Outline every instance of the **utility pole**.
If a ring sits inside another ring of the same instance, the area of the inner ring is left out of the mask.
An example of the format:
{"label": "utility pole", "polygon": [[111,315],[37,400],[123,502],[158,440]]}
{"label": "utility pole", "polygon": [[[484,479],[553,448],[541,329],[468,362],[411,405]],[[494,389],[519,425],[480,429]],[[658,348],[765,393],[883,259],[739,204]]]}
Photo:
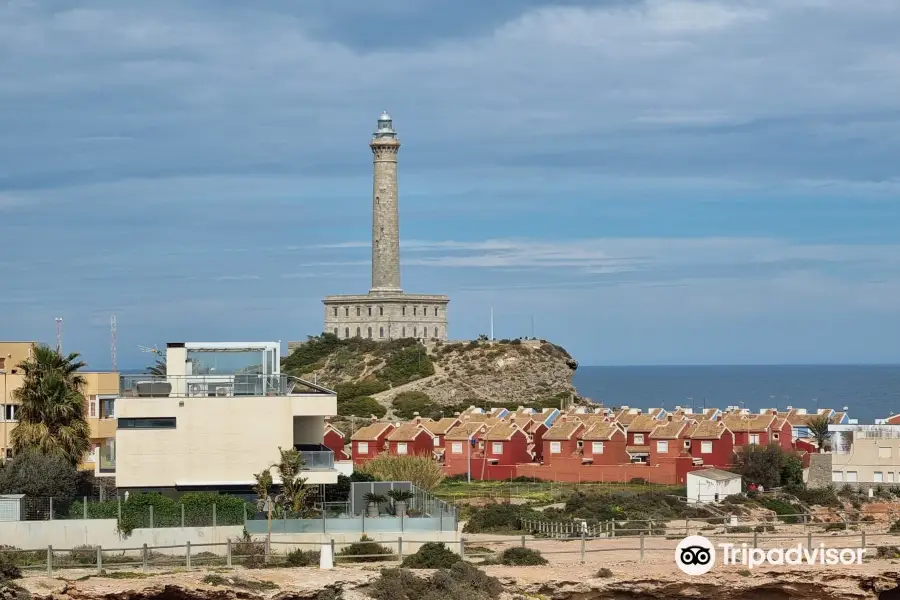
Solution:
{"label": "utility pole", "polygon": [[531,337],[534,338],[535,336],[535,320],[534,315],[531,315]]}
{"label": "utility pole", "polygon": [[62,350],[62,328],[63,318],[57,317],[55,319],[57,331],[57,336],[56,349],[58,354],[61,354]]}
{"label": "utility pole", "polygon": [[493,307],[491,307],[490,310],[490,340],[494,342],[494,322]]}
{"label": "utility pole", "polygon": [[111,338],[110,342],[111,362],[111,367],[113,372],[117,372],[117,323],[115,315],[110,315],[110,334]]}

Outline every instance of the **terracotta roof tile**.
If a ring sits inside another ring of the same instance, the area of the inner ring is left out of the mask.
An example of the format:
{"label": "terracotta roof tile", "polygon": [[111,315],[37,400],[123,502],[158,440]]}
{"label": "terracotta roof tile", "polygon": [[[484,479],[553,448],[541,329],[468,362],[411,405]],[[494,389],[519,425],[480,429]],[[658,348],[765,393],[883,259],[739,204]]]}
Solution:
{"label": "terracotta roof tile", "polygon": [[760,415],[756,414],[743,415],[739,414],[730,414],[724,417],[724,422],[729,429],[733,431],[762,431],[768,429],[774,422],[776,418],[773,414]]}
{"label": "terracotta roof tile", "polygon": [[556,421],[543,436],[543,440],[566,440],[570,439],[578,432],[584,429],[584,425],[580,420],[570,419],[564,422]]}
{"label": "terracotta roof tile", "polygon": [[650,446],[626,446],[626,452],[631,453],[650,453]]}
{"label": "terracotta roof tile", "polygon": [[724,422],[712,420],[705,420],[700,422],[691,428],[689,435],[690,439],[720,439],[727,429],[727,428]]}
{"label": "terracotta roof tile", "polygon": [[581,439],[589,441],[595,441],[610,440],[613,436],[621,434],[621,430],[616,424],[602,421],[593,423],[591,427],[581,435]]}
{"label": "terracotta roof tile", "polygon": [[459,424],[459,420],[454,417],[446,417],[436,421],[430,419],[426,420],[423,420],[421,424],[433,434],[438,435],[446,434],[452,428]]}
{"label": "terracotta roof tile", "polygon": [[430,438],[434,438],[430,431],[423,426],[413,423],[405,423],[394,429],[386,438],[390,441],[406,441],[410,442],[415,440],[423,432]]}
{"label": "terracotta roof tile", "polygon": [[523,435],[526,435],[519,427],[510,423],[502,422],[490,428],[483,436],[484,440],[489,441],[502,441],[510,439],[517,431]]}
{"label": "terracotta roof tile", "polygon": [[450,440],[467,440],[474,434],[478,433],[480,438],[481,434],[480,432],[485,429],[484,423],[471,422],[463,423],[455,427],[451,428],[445,436],[445,439]]}
{"label": "terracotta roof tile", "polygon": [[650,435],[650,439],[677,439],[691,423],[685,420],[673,420],[671,421],[664,421],[653,430]]}
{"label": "terracotta roof tile", "polygon": [[358,441],[377,441],[378,439],[385,430],[395,427],[390,423],[384,422],[377,422],[361,428],[355,432],[351,437],[351,440]]}
{"label": "terracotta roof tile", "polygon": [[656,427],[663,422],[649,415],[640,415],[631,422],[627,428],[629,432],[648,433],[652,432],[655,427]]}

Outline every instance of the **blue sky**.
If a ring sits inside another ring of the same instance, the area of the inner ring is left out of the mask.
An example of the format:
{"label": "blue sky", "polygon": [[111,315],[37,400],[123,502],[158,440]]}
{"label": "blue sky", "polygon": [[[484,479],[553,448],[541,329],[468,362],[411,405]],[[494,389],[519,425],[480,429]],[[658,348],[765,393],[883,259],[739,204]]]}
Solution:
{"label": "blue sky", "polygon": [[0,13],[0,338],[54,341],[56,316],[64,317],[64,346],[83,353],[93,368],[109,367],[109,314],[118,316],[120,367],[140,367],[150,361],[137,347],[174,341],[301,339],[321,329],[323,295],[368,290],[372,158],[367,143],[381,110],[390,110],[401,138],[400,182],[403,282],[406,291],[451,295],[451,337],[468,339],[488,330],[489,307],[494,306],[497,337],[537,334],[567,346],[583,364],[851,363],[900,362],[900,65],[900,4],[893,0],[761,0],[531,1],[359,0],[240,2],[229,1],[83,2],[7,0]]}

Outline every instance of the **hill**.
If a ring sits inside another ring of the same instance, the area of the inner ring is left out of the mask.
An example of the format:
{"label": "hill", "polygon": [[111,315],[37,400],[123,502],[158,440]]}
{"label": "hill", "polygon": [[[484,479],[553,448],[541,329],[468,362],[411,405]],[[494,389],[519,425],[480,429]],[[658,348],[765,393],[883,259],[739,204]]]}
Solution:
{"label": "hill", "polygon": [[558,407],[577,395],[571,379],[578,364],[563,348],[543,340],[515,340],[456,342],[420,342],[410,338],[381,342],[358,338],[340,339],[330,334],[311,337],[283,360],[282,371],[337,390],[340,414],[368,417],[371,413],[381,417],[390,409],[400,418],[410,418],[415,411],[424,416],[448,415],[474,405],[485,407],[501,406],[514,409],[518,406],[541,407]]}

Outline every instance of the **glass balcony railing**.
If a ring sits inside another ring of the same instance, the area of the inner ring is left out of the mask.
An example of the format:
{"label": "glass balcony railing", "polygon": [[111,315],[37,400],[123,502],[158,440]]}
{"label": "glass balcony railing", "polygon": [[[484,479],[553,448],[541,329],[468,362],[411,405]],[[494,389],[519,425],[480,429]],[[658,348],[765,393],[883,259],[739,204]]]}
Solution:
{"label": "glass balcony railing", "polygon": [[303,463],[302,470],[334,470],[334,452],[321,444],[298,444],[294,448],[300,452]]}
{"label": "glass balcony railing", "polygon": [[116,465],[115,442],[116,441],[112,440],[98,448],[99,461],[99,465],[98,469],[100,473],[115,473]]}
{"label": "glass balcony railing", "polygon": [[123,375],[120,379],[120,395],[124,397],[224,397],[247,396],[284,396],[306,394],[329,394],[334,393],[325,388],[287,375],[279,375],[207,373],[196,375],[177,375],[162,376],[141,374],[135,375]]}

